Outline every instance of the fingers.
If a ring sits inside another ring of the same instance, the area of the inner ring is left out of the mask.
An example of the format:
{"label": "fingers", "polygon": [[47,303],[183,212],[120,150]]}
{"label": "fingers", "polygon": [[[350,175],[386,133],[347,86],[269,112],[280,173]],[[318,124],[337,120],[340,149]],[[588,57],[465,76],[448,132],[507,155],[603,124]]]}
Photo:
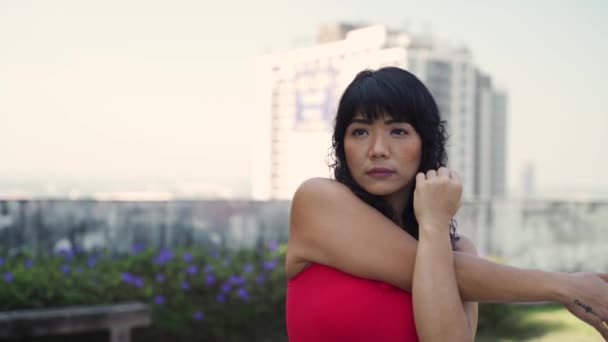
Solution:
{"label": "fingers", "polygon": [[569,311],[574,315],[597,330],[601,334],[605,341],[608,341],[608,327],[604,321],[600,318],[601,316],[597,313],[593,311],[588,311],[589,307],[581,307],[579,302],[577,305],[575,300],[575,303],[566,306]]}
{"label": "fingers", "polygon": [[597,275],[603,280],[606,282],[608,282],[608,273],[598,273]]}
{"label": "fingers", "polygon": [[[580,314],[587,317],[582,320],[584,320],[591,325],[600,333],[604,340],[608,342],[608,318],[596,311],[592,310],[590,312],[585,308],[584,312]],[[582,308],[578,308],[579,310]]]}
{"label": "fingers", "polygon": [[[426,180],[431,180],[444,178],[442,179],[448,179],[455,183],[462,184],[460,176],[457,172],[446,167],[440,167],[439,169],[435,170],[432,169],[427,171],[426,174],[421,172],[416,175],[416,181],[419,182]],[[606,274],[604,279],[608,282],[608,274]]]}
{"label": "fingers", "polygon": [[598,319],[598,323],[594,324],[596,329],[601,335],[604,339],[606,341],[608,341],[608,325],[606,325],[606,323]]}
{"label": "fingers", "polygon": [[419,184],[423,182],[426,178],[425,174],[421,172],[418,172],[416,176],[416,180],[417,184]]}
{"label": "fingers", "polygon": [[448,178],[449,180],[450,176],[450,170],[448,168],[444,167],[440,167],[437,171],[437,175],[440,177]]}

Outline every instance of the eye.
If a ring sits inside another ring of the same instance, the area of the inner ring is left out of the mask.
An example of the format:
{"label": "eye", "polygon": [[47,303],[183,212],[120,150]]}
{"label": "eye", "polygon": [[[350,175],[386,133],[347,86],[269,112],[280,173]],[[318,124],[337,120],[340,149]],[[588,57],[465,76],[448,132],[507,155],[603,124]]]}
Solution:
{"label": "eye", "polygon": [[356,129],[352,129],[354,130],[350,133],[354,136],[360,136],[365,134],[368,132],[364,129],[358,128]]}
{"label": "eye", "polygon": [[407,135],[407,131],[405,129],[397,128],[395,129],[393,129],[391,133],[393,134],[400,135]]}

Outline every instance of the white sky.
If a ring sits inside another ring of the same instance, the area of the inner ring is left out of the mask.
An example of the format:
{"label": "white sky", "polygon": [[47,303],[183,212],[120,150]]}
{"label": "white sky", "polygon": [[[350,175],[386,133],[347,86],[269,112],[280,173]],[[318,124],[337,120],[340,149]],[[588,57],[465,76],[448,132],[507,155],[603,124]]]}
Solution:
{"label": "white sky", "polygon": [[0,181],[63,179],[198,181],[237,187],[248,181],[250,165],[250,63],[252,56],[286,49],[303,40],[313,41],[319,24],[339,20],[362,20],[401,28],[408,23],[415,32],[428,26],[437,37],[469,45],[477,64],[509,91],[510,101],[508,174],[510,186],[517,186],[522,160],[532,160],[536,167],[536,180],[540,187],[557,186],[608,187],[608,159],[605,147],[608,114],[603,96],[608,73],[608,1],[468,1],[466,8],[451,1],[289,1],[89,1],[2,1],[0,8]]}

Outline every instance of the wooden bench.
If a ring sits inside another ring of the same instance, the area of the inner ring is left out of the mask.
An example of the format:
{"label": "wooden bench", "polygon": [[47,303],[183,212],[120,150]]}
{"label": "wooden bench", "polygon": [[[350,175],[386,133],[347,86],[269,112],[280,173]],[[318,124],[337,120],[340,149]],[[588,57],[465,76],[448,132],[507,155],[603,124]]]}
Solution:
{"label": "wooden bench", "polygon": [[85,306],[78,306],[58,308],[8,311],[0,312],[0,338],[22,338],[51,335],[80,333],[102,331],[110,331],[110,342],[130,342],[131,328],[140,327],[151,325],[151,316],[149,307],[143,303],[131,302],[107,305]]}

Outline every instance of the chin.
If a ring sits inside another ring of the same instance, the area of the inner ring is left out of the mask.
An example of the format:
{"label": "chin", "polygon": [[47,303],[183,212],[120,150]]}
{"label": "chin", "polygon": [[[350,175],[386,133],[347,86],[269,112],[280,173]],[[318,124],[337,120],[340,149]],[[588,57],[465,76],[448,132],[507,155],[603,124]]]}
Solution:
{"label": "chin", "polygon": [[371,185],[373,186],[368,186],[364,187],[365,190],[371,194],[377,196],[387,196],[392,194],[400,190],[402,188],[398,187],[389,185]]}

